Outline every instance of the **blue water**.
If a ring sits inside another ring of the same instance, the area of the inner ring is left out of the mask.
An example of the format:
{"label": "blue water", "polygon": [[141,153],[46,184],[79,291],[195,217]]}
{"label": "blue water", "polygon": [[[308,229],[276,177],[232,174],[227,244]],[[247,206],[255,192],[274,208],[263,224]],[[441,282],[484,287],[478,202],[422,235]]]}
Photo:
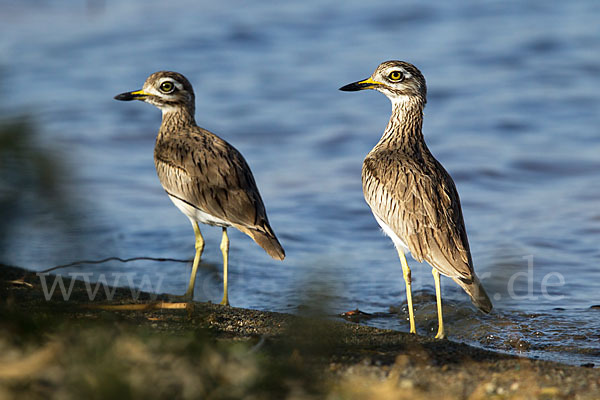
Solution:
{"label": "blue water", "polygon": [[[288,254],[283,263],[272,260],[244,234],[231,230],[230,302],[235,306],[290,312],[317,298],[332,314],[356,308],[376,315],[368,324],[407,332],[404,289],[400,265],[390,240],[382,235],[362,196],[360,173],[362,159],[378,140],[389,118],[390,102],[378,92],[342,93],[339,86],[367,77],[382,60],[401,59],[416,64],[427,78],[429,92],[424,128],[429,147],[454,178],[460,193],[475,266],[494,302],[495,310],[489,317],[476,312],[460,289],[448,279],[443,280],[445,319],[450,338],[498,350],[574,363],[600,363],[600,311],[589,307],[600,303],[600,184],[600,4],[596,1],[419,2],[351,1],[338,2],[144,1],[111,1],[2,2],[0,6],[0,103],[6,115],[28,113],[37,122],[39,147],[62,164],[60,181],[71,198],[69,209],[78,223],[65,225],[34,201],[11,229],[10,251],[1,262],[38,270],[81,259],[99,259],[111,256],[193,258],[194,242],[190,223],[169,201],[155,176],[152,151],[161,113],[149,104],[114,102],[113,95],[140,87],[150,72],[167,69],[184,73],[195,87],[198,123],[234,144],[251,164],[272,224]],[[173,262],[136,261],[66,269],[62,273],[89,271],[109,277],[129,272],[140,285],[144,277],[162,292],[183,294],[189,278],[189,266]],[[203,228],[207,244],[196,288],[196,300],[221,300],[220,229]],[[412,262],[418,332],[431,336],[436,330],[435,303],[430,267]]]}

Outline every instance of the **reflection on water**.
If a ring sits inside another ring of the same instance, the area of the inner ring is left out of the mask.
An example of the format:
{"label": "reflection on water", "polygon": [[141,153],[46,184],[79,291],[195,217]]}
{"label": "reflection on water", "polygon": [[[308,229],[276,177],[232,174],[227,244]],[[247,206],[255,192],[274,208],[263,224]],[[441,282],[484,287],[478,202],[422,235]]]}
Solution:
{"label": "reflection on water", "polygon": [[[384,59],[405,59],[414,63],[424,72],[430,89],[424,128],[429,147],[455,179],[461,197],[476,269],[494,302],[495,312],[489,317],[473,311],[466,296],[449,279],[442,282],[449,337],[492,348],[577,363],[595,360],[600,323],[593,305],[600,304],[598,287],[600,188],[597,184],[600,113],[600,38],[595,30],[600,11],[597,1],[550,3],[544,1],[485,3],[408,2],[393,9],[384,1],[331,3],[311,1],[273,5],[226,0],[218,3],[181,0],[167,4],[153,0],[76,8],[64,0],[45,5],[17,2],[0,16],[3,83],[10,96],[5,112],[30,112],[42,130],[34,139],[44,156],[60,162],[66,173],[57,174],[79,218],[67,237],[82,239],[81,259],[100,259],[111,256],[192,258],[194,251],[193,232],[185,217],[174,208],[159,185],[152,162],[152,148],[161,117],[157,110],[141,105],[123,108],[111,97],[140,84],[149,73],[167,68],[186,74],[196,89],[198,123],[222,136],[241,151],[252,167],[272,224],[289,256],[283,264],[274,262],[242,233],[231,233],[230,301],[237,306],[294,312],[312,290],[302,277],[317,277],[331,296],[332,313],[358,308],[378,316],[365,323],[408,331],[404,315],[388,311],[402,309],[404,290],[401,269],[390,241],[381,234],[362,196],[360,170],[363,157],[377,141],[389,118],[390,105],[382,95],[344,96],[336,90],[343,84],[365,77]],[[49,210],[29,202],[16,204],[29,218],[10,224],[10,249],[0,261],[40,269],[73,261],[74,253],[60,250],[72,242],[48,231],[57,225]],[[162,291],[183,294],[190,269],[178,263],[140,261],[81,267],[101,274],[132,272],[162,280]],[[196,291],[198,300],[218,300],[221,291],[219,229],[204,228],[207,245]],[[417,322],[425,335],[436,325],[430,268],[412,262]],[[21,182],[26,192],[36,193],[29,177]]]}

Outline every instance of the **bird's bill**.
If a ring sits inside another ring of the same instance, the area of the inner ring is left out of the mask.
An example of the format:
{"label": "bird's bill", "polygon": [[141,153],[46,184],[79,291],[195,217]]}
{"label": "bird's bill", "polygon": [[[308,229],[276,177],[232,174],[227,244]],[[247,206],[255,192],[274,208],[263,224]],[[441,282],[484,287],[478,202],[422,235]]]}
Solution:
{"label": "bird's bill", "polygon": [[339,90],[344,91],[356,91],[368,89],[372,89],[383,84],[380,82],[376,81],[371,78],[368,78],[364,80],[351,83],[340,88]]}
{"label": "bird's bill", "polygon": [[114,97],[117,100],[125,101],[138,100],[143,100],[149,96],[150,96],[150,94],[145,92],[142,90],[137,90],[139,91],[135,91],[122,93]]}

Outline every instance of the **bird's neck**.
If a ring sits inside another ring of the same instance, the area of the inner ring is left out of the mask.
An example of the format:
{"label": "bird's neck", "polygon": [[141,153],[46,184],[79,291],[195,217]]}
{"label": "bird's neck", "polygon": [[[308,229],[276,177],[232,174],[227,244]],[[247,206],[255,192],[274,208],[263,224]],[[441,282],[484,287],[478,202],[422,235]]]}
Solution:
{"label": "bird's neck", "polygon": [[170,133],[176,132],[186,127],[195,125],[194,113],[194,109],[179,107],[166,107],[161,109],[162,111],[162,121],[159,133],[159,137],[163,136]]}
{"label": "bird's neck", "polygon": [[399,98],[392,100],[392,114],[388,124],[380,140],[378,145],[383,145],[389,148],[395,148],[418,149],[425,145],[422,132],[423,112],[424,102],[421,98],[406,97]]}

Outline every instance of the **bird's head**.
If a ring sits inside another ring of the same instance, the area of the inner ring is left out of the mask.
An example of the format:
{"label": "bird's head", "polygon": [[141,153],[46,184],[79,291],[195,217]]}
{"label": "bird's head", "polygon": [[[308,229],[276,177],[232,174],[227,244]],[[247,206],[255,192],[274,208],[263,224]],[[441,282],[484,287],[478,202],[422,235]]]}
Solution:
{"label": "bird's head", "polygon": [[369,89],[374,89],[386,95],[393,103],[409,99],[416,99],[421,100],[424,105],[426,101],[426,84],[425,79],[421,72],[413,65],[407,62],[394,60],[381,63],[369,78],[346,85],[339,89],[343,91],[355,91]]}
{"label": "bird's head", "polygon": [[152,74],[146,80],[141,90],[123,93],[115,96],[115,99],[124,101],[139,100],[149,103],[161,109],[163,113],[184,109],[190,111],[193,116],[195,98],[193,88],[187,79],[182,75],[176,72],[166,71],[161,71]]}

